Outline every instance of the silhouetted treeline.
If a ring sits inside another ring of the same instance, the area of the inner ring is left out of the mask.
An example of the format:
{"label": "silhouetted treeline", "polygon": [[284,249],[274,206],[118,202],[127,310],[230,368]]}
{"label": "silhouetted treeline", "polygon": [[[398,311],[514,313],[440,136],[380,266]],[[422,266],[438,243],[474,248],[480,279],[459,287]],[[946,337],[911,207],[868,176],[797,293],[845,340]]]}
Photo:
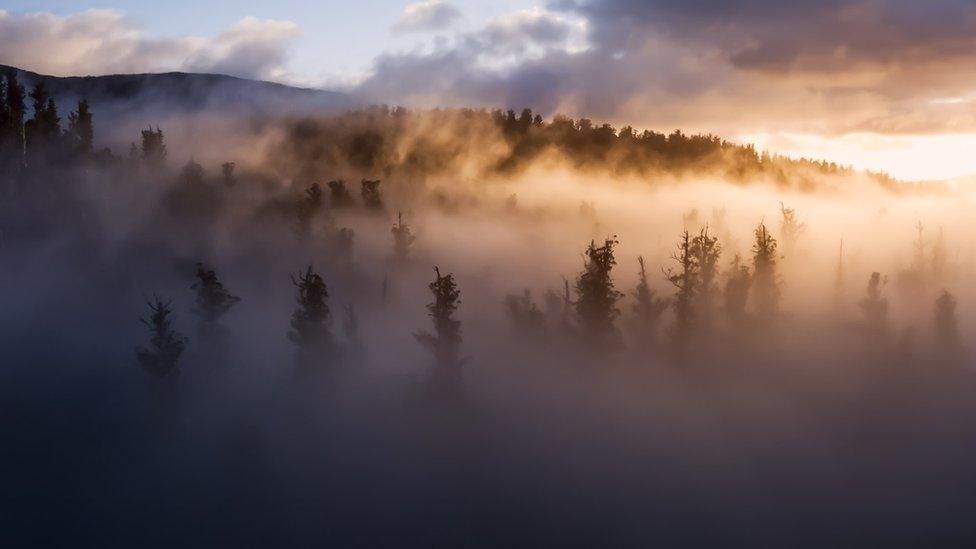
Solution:
{"label": "silhouetted treeline", "polygon": [[[515,175],[552,152],[576,169],[622,176],[646,176],[658,174],[714,174],[741,182],[767,177],[783,185],[811,190],[828,177],[853,174],[851,169],[834,163],[777,156],[759,152],[751,145],[739,145],[710,134],[686,134],[678,130],[666,134],[627,126],[620,129],[583,118],[578,120],[558,115],[548,121],[528,109],[516,111],[459,109],[411,110],[399,107],[378,106],[326,118],[303,118],[291,124],[274,160],[278,169],[300,181],[321,180],[339,169],[367,175],[417,177],[449,173],[473,159],[482,161],[482,175]],[[878,183],[889,187],[895,182],[884,174],[868,174]]]}

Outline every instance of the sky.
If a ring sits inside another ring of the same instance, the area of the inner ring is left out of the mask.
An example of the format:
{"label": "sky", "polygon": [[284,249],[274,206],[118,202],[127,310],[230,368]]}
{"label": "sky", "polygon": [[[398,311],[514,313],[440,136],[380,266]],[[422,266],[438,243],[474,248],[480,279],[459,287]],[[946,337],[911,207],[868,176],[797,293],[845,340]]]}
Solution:
{"label": "sky", "polygon": [[513,0],[343,1],[103,1],[99,3],[33,0],[5,0],[0,10],[0,63],[56,75],[175,70],[217,72],[307,86],[342,89],[371,101],[422,107],[451,106],[530,107],[546,115],[560,113],[661,131],[710,132],[778,153],[822,158],[907,179],[944,179],[976,174],[976,4],[971,0],[751,0],[735,2],[720,0]]}

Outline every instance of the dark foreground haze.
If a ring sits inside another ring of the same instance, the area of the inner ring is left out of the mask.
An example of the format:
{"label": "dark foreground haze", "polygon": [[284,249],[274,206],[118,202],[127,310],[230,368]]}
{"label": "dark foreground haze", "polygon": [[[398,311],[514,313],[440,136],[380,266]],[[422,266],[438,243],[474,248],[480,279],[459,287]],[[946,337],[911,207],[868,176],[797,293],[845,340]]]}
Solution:
{"label": "dark foreground haze", "polygon": [[973,194],[946,186],[917,187],[819,162],[772,157],[710,136],[665,135],[531,113],[371,108],[329,117],[164,115],[121,154],[100,148],[120,138],[111,119],[89,118],[87,104],[59,105],[6,77],[0,123],[0,357],[4,535],[18,545],[164,547],[183,545],[308,546],[754,546],[793,547],[966,545],[976,538],[971,512],[976,502],[976,374],[973,370]]}

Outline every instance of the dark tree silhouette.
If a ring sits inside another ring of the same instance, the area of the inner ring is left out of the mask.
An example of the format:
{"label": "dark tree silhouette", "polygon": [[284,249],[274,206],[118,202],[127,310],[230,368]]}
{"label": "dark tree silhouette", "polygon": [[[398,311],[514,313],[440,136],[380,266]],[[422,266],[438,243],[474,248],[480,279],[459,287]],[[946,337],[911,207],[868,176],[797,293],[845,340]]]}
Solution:
{"label": "dark tree silhouette", "polygon": [[717,237],[710,236],[708,227],[706,225],[692,241],[692,255],[697,266],[698,276],[697,304],[699,309],[698,319],[702,325],[706,324],[711,317],[714,305],[718,272],[718,264],[722,249]]}
{"label": "dark tree silhouette", "polygon": [[188,340],[172,328],[172,322],[169,317],[172,313],[171,302],[163,302],[157,295],[153,300],[147,302],[151,312],[149,319],[140,319],[149,328],[151,335],[149,347],[140,347],[136,352],[138,361],[143,368],[156,377],[165,378],[176,378],[179,374],[178,363]]}
{"label": "dark tree silhouette", "polygon": [[379,180],[369,180],[363,179],[361,182],[361,193],[363,204],[366,208],[373,210],[383,210],[383,202],[381,193],[379,188],[381,183]]}
{"label": "dark tree silhouette", "polygon": [[299,272],[298,279],[292,278],[292,282],[298,289],[297,302],[300,306],[292,315],[290,324],[292,329],[288,333],[288,337],[299,349],[299,366],[308,366],[333,348],[333,340],[330,332],[331,314],[327,302],[329,296],[324,279],[309,266],[305,272]]}
{"label": "dark tree silhouette", "polygon": [[394,243],[394,258],[400,262],[405,262],[408,258],[413,244],[416,240],[415,236],[408,225],[404,223],[402,212],[398,212],[398,219],[396,224],[392,227],[391,231],[393,235]]}
{"label": "dark tree silhouette", "polygon": [[866,297],[859,302],[864,318],[865,335],[869,340],[876,341],[882,339],[887,336],[889,328],[888,321],[888,301],[883,294],[884,288],[887,284],[887,278],[876,272],[872,272],[867,285]]}
{"label": "dark tree silhouette", "polygon": [[92,116],[88,102],[84,98],[78,102],[77,110],[69,114],[67,135],[71,149],[77,154],[88,155],[92,153],[94,137],[94,130]]}
{"label": "dark tree silhouette", "polygon": [[644,257],[638,256],[638,262],[640,267],[638,283],[633,293],[635,301],[633,305],[633,312],[637,322],[642,342],[646,344],[653,344],[657,336],[657,330],[663,313],[670,306],[670,300],[665,298],[658,298],[648,284]]}
{"label": "dark tree silhouette", "polygon": [[746,308],[752,281],[752,277],[748,266],[742,263],[741,256],[736,254],[727,273],[724,294],[724,302],[726,314],[729,322],[733,327],[741,327],[747,318]]}
{"label": "dark tree silhouette", "polygon": [[26,112],[26,101],[25,90],[17,81],[16,74],[12,71],[8,71],[3,74],[3,79],[0,83],[0,174],[5,175],[12,175],[23,166],[25,159],[25,133],[24,128]]}
{"label": "dark tree silhouette", "polygon": [[226,162],[221,165],[222,182],[227,187],[232,187],[236,185],[237,181],[235,174],[236,163],[232,162]]}
{"label": "dark tree silhouette", "polygon": [[438,267],[434,267],[436,279],[427,286],[434,297],[434,301],[426,306],[434,325],[434,333],[422,331],[415,334],[416,340],[434,356],[436,361],[435,376],[447,380],[457,379],[462,362],[460,358],[460,345],[462,341],[461,323],[452,317],[460,304],[460,293],[452,274],[442,276]]}
{"label": "dark tree silhouette", "polygon": [[598,343],[610,343],[606,340],[617,332],[613,322],[619,314],[616,304],[623,295],[615,289],[611,274],[615,261],[613,249],[618,242],[612,238],[606,238],[603,246],[597,247],[592,240],[585,253],[583,270],[577,278],[575,289],[577,297],[575,307],[578,321],[584,336]]}
{"label": "dark tree silhouette", "polygon": [[942,293],[935,301],[934,316],[934,339],[941,354],[949,356],[957,354],[960,349],[960,337],[956,310],[958,305],[955,297],[944,289]]}
{"label": "dark tree silhouette", "polygon": [[151,127],[141,131],[142,142],[140,150],[143,161],[151,167],[157,169],[164,165],[168,154],[163,133],[161,129],[157,126],[155,130]]}
{"label": "dark tree silhouette", "polygon": [[672,304],[675,320],[671,330],[672,342],[680,358],[697,327],[697,315],[695,309],[695,302],[700,282],[699,267],[694,255],[693,239],[686,229],[680,237],[676,252],[672,254],[672,259],[680,265],[678,270],[669,269],[665,271],[666,279],[675,287],[676,291]]}
{"label": "dark tree silhouette", "polygon": [[347,304],[344,308],[345,315],[343,321],[343,330],[348,350],[348,355],[351,361],[355,364],[361,364],[365,350],[359,328],[358,317],[352,304]]}
{"label": "dark tree silhouette", "polygon": [[28,164],[34,164],[38,166],[49,160],[54,153],[61,137],[60,120],[55,102],[49,95],[42,81],[34,87],[29,96],[32,101],[33,117],[26,122],[24,127],[27,158]]}
{"label": "dark tree silhouette", "polygon": [[779,313],[779,300],[780,296],[779,281],[777,270],[777,242],[768,231],[763,222],[754,230],[755,240],[753,247],[753,271],[752,294],[755,299],[755,310],[757,319],[763,323],[770,323]]}
{"label": "dark tree silhouette", "polygon": [[537,338],[542,335],[545,329],[546,314],[533,303],[530,289],[525,289],[522,294],[511,294],[506,296],[504,300],[505,310],[514,331],[518,335],[530,339]]}
{"label": "dark tree silhouette", "polygon": [[187,185],[200,185],[204,183],[205,175],[204,167],[191,158],[183,167],[180,174],[180,183]]}
{"label": "dark tree silhouette", "polygon": [[312,222],[316,215],[322,210],[323,204],[323,194],[321,188],[317,183],[313,183],[310,187],[305,190],[304,195],[298,202],[296,206],[296,215],[297,221],[295,231],[300,237],[305,238],[310,234]]}
{"label": "dark tree silhouette", "polygon": [[220,319],[236,304],[240,301],[239,297],[230,293],[219,280],[214,270],[205,268],[202,263],[198,263],[196,275],[198,281],[191,287],[197,291],[195,313],[200,317],[203,323],[213,325],[219,323]]}
{"label": "dark tree silhouette", "polygon": [[352,205],[353,201],[352,197],[343,180],[335,180],[327,182],[330,190],[331,205],[336,208],[346,207]]}

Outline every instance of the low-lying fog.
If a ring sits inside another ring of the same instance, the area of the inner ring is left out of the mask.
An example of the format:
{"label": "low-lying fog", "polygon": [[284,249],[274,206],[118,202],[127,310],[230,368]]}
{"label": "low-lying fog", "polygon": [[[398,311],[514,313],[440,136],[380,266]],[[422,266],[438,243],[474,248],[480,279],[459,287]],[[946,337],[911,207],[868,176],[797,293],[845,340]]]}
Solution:
{"label": "low-lying fog", "polygon": [[[621,174],[579,166],[564,155],[542,154],[513,172],[484,170],[489,161],[462,147],[441,164],[410,160],[406,138],[388,146],[402,161],[358,168],[314,147],[315,131],[281,124],[257,137],[221,135],[233,125],[215,125],[205,137],[183,139],[179,129],[167,134],[168,158],[157,163],[141,149],[131,158],[26,172],[4,195],[0,282],[6,519],[37,545],[87,539],[105,544],[170,546],[193,538],[205,543],[383,545],[699,545],[708,543],[792,546],[873,545],[970,538],[975,485],[970,473],[976,452],[976,381],[973,370],[974,195],[966,189],[891,188],[854,172],[814,177],[817,186],[784,185],[771,177],[729,178],[726,172]],[[301,276],[318,272],[327,289],[329,341],[303,345],[294,336]],[[150,305],[157,297],[171,309],[171,329],[188,340],[171,368],[151,373],[136,349],[152,354]],[[457,284],[461,344],[449,349],[450,327],[430,315],[435,266]],[[198,262],[238,301],[210,324],[200,315]],[[492,162],[505,141],[473,131],[465,138]],[[362,179],[379,180],[379,203],[363,204]],[[432,147],[446,137],[427,127],[408,134]],[[642,256],[650,299],[637,299]],[[409,231],[395,248],[398,212]],[[689,232],[689,258],[681,265],[683,230]],[[342,178],[351,203],[327,183]],[[766,227],[765,255],[757,243],[758,227]],[[442,337],[427,349],[418,332]],[[233,175],[222,176],[222,162],[236,162]]]}

